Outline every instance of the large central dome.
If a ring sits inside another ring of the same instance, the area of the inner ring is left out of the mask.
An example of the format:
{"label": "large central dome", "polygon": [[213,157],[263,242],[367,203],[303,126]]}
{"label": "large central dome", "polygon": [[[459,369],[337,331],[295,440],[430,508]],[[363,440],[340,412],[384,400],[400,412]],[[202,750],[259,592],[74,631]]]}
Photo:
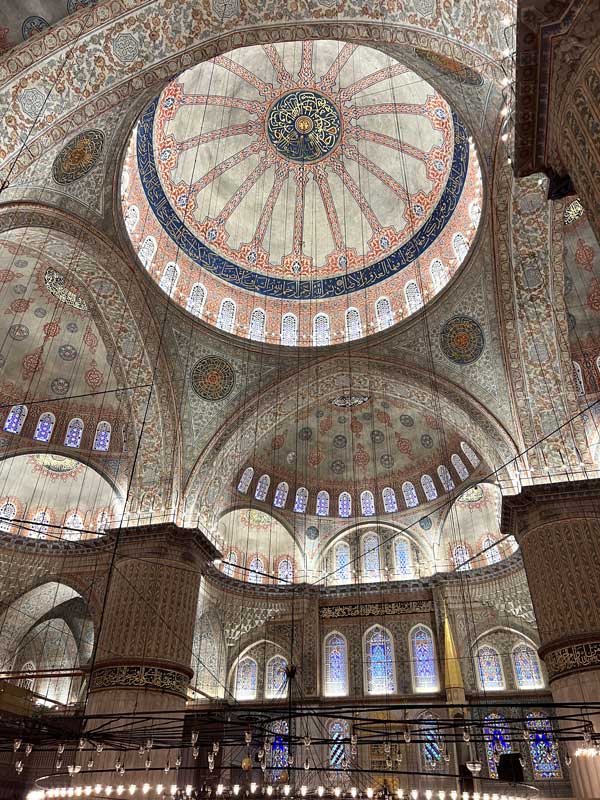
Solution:
{"label": "large central dome", "polygon": [[475,234],[480,208],[480,185],[475,154],[464,127],[443,98],[431,86],[406,67],[374,49],[331,41],[313,41],[242,48],[191,69],[170,83],[144,112],[132,139],[125,167],[124,211],[126,226],[142,261],[166,291],[191,312],[228,331],[254,339],[300,345],[325,344],[357,338],[390,325],[416,311],[445,285],[461,263]]}

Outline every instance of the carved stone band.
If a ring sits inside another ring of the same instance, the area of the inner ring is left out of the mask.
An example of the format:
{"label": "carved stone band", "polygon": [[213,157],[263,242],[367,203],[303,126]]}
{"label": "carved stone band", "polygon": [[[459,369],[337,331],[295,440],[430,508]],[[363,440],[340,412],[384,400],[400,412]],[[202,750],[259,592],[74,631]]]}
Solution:
{"label": "carved stone band", "polygon": [[121,666],[101,667],[94,671],[91,681],[90,691],[96,691],[116,688],[157,690],[186,697],[190,677],[184,673],[155,666],[133,665],[119,665]]}
{"label": "carved stone band", "polygon": [[412,613],[429,612],[433,610],[433,603],[429,600],[419,600],[415,601],[406,601],[371,603],[351,604],[324,606],[320,608],[320,618],[336,618],[370,616],[381,616],[394,615],[406,613]]}
{"label": "carved stone band", "polygon": [[551,651],[543,656],[550,680],[557,678],[570,673],[592,669],[600,669],[600,641],[565,646]]}

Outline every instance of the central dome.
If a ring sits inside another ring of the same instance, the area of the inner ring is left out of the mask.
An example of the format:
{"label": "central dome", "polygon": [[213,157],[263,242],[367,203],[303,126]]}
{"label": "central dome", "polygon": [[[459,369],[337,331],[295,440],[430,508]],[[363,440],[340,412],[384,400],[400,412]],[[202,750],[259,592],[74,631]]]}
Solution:
{"label": "central dome", "polygon": [[123,209],[127,228],[142,263],[172,297],[191,312],[222,329],[253,339],[296,345],[328,344],[360,337],[389,326],[419,309],[445,285],[462,261],[476,232],[481,204],[478,164],[464,127],[443,98],[430,85],[397,61],[374,49],[330,40],[243,48],[194,67],[173,80],[143,113],[131,142],[124,169]]}

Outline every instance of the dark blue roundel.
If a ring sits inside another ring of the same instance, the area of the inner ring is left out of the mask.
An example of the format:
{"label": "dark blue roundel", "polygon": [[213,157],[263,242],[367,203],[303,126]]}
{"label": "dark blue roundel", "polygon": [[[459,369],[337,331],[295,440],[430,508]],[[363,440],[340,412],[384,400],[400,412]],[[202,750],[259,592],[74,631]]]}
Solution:
{"label": "dark blue roundel", "polygon": [[324,95],[313,90],[302,89],[287,92],[278,98],[269,109],[266,120],[266,131],[268,139],[279,155],[288,160],[303,163],[313,163],[326,157],[335,149],[340,140],[342,125],[340,114],[334,104]]}

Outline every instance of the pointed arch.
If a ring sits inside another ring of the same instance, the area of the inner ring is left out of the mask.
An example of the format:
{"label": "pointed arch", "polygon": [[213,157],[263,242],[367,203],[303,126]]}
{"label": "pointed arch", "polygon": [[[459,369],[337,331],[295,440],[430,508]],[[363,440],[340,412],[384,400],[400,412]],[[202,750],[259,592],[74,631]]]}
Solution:
{"label": "pointed arch", "polygon": [[532,711],[527,714],[526,726],[528,733],[528,742],[530,755],[533,767],[534,780],[562,779],[562,769],[550,721],[540,711]]}
{"label": "pointed arch", "polygon": [[297,513],[306,513],[306,511],[308,500],[308,490],[304,487],[299,487],[296,492],[294,507],[294,511]]}
{"label": "pointed arch", "polygon": [[319,516],[327,516],[329,513],[330,498],[328,492],[324,490],[320,490],[317,495],[316,506],[316,514]]}
{"label": "pointed arch", "polygon": [[258,664],[251,656],[245,656],[238,660],[236,667],[235,688],[235,694],[236,700],[252,700],[256,699],[257,691]]}
{"label": "pointed arch", "polygon": [[392,307],[388,297],[379,297],[375,303],[375,311],[378,330],[383,330],[390,327],[394,324],[394,317]]}
{"label": "pointed arch", "polygon": [[108,452],[110,445],[112,427],[109,422],[103,420],[99,422],[96,428],[93,445],[93,450]]}
{"label": "pointed arch", "polygon": [[330,741],[329,746],[329,767],[334,770],[341,770],[346,760],[346,746],[345,741],[349,736],[349,723],[345,720],[340,719],[330,721],[328,725],[328,732]]}
{"label": "pointed arch", "polygon": [[146,236],[138,252],[138,257],[143,267],[147,270],[149,270],[151,266],[157,251],[157,244],[156,239],[152,236]]}
{"label": "pointed arch", "polygon": [[479,688],[486,691],[503,691],[506,687],[502,662],[499,652],[493,647],[489,645],[484,645],[479,647],[476,653],[477,669],[477,676]]}
{"label": "pointed arch", "polygon": [[277,485],[275,493],[273,502],[273,506],[279,508],[285,508],[287,500],[289,490],[289,486],[287,482],[283,481]]}
{"label": "pointed arch", "polygon": [[382,497],[385,513],[393,513],[398,511],[398,506],[394,489],[390,487],[385,487],[382,491]]}
{"label": "pointed arch", "polygon": [[424,306],[423,299],[420,288],[415,280],[411,280],[406,283],[404,290],[405,298],[409,314],[414,313]]}
{"label": "pointed arch", "polygon": [[461,481],[467,480],[469,476],[469,473],[464,463],[458,454],[454,453],[451,457],[451,463],[459,477]]}
{"label": "pointed arch", "polygon": [[361,552],[363,564],[363,574],[365,579],[377,581],[380,579],[380,542],[379,535],[374,532],[369,532],[364,534],[361,540]]}
{"label": "pointed arch", "polygon": [[267,662],[265,672],[265,698],[270,699],[283,698],[287,693],[287,677],[288,661],[282,656],[277,654],[271,657]]}
{"label": "pointed arch", "polygon": [[355,307],[349,307],[345,313],[345,325],[346,341],[353,341],[362,338],[362,324],[359,310]]}
{"label": "pointed arch", "polygon": [[361,514],[364,516],[371,516],[375,515],[375,507],[374,496],[372,492],[368,490],[364,490],[366,491],[361,492],[360,498],[361,508]]}
{"label": "pointed arch", "polygon": [[247,579],[249,583],[258,584],[262,584],[264,580],[265,567],[263,559],[258,554],[253,556],[248,565]]}
{"label": "pointed arch", "polygon": [[347,639],[340,633],[335,631],[328,634],[324,639],[323,652],[324,676],[324,692],[325,696],[344,696],[348,694],[348,664]]}
{"label": "pointed arch", "polygon": [[461,264],[467,256],[469,248],[469,244],[463,233],[457,231],[452,238],[452,247],[458,264]]}
{"label": "pointed arch", "polygon": [[433,634],[429,627],[421,623],[412,628],[409,634],[409,651],[411,655],[411,666],[413,691],[417,693],[435,692],[439,690],[439,682]]}
{"label": "pointed arch", "polygon": [[244,494],[247,493],[254,475],[254,470],[251,466],[247,466],[244,470],[238,484],[237,491]]}
{"label": "pointed arch", "polygon": [[234,333],[236,314],[236,303],[230,298],[224,298],[221,302],[217,319],[216,327],[226,332],[230,333]]}
{"label": "pointed arch", "polygon": [[187,299],[186,310],[196,316],[201,317],[203,312],[205,303],[207,298],[207,291],[205,287],[202,283],[194,283],[192,286]]}
{"label": "pointed arch", "polygon": [[176,262],[168,262],[165,266],[164,270],[159,282],[159,287],[171,297],[172,297],[179,279],[180,273],[180,269]]}
{"label": "pointed arch", "polygon": [[84,428],[84,424],[81,418],[72,418],[68,424],[68,425],[64,441],[64,446],[75,448],[80,448]]}
{"label": "pointed arch", "polygon": [[514,673],[515,681],[519,689],[536,689],[544,687],[544,682],[538,656],[536,650],[530,645],[524,642],[520,642],[513,647],[511,654],[511,659]]}
{"label": "pointed arch", "polygon": [[46,443],[50,441],[55,425],[56,420],[54,414],[50,412],[44,412],[39,416],[35,431],[33,436],[34,440]]}
{"label": "pointed arch", "polygon": [[430,268],[430,273],[434,290],[438,292],[445,286],[448,281],[448,273],[441,259],[436,258],[431,261]]}
{"label": "pointed arch", "polygon": [[421,484],[425,495],[427,500],[430,501],[437,499],[438,495],[437,489],[434,482],[432,477],[428,474],[424,474],[421,478]]}
{"label": "pointed arch", "polygon": [[448,468],[444,465],[440,465],[437,470],[440,481],[446,492],[450,492],[455,489],[455,485],[449,472]]}
{"label": "pointed arch", "polygon": [[402,486],[402,490],[405,502],[407,508],[413,508],[419,505],[418,497],[413,482],[405,481]]}
{"label": "pointed arch", "polygon": [[341,492],[338,498],[338,513],[340,517],[345,518],[349,518],[352,513],[352,500],[351,495],[345,491]]}
{"label": "pointed arch", "polygon": [[339,541],[334,547],[334,572],[333,577],[336,582],[349,582],[351,578],[350,551],[350,545],[345,541]]}
{"label": "pointed arch", "polygon": [[261,501],[265,501],[268,491],[270,484],[270,476],[266,474],[260,476],[257,482],[255,492],[255,499]]}
{"label": "pointed arch", "polygon": [[313,319],[313,346],[325,346],[330,344],[330,323],[329,316],[324,313],[317,313]]}
{"label": "pointed arch", "polygon": [[471,446],[465,442],[461,442],[460,445],[461,449],[473,468],[475,468],[481,463],[479,458]]}
{"label": "pointed arch", "polygon": [[10,410],[5,421],[3,428],[4,431],[16,434],[21,433],[25,421],[27,417],[28,411],[27,405],[22,404],[17,405],[13,405]]}
{"label": "pointed arch", "polygon": [[409,578],[413,576],[412,556],[411,549],[411,544],[405,536],[399,535],[394,540],[394,556],[396,577],[403,579]]}
{"label": "pointed arch", "polygon": [[249,332],[249,339],[254,341],[263,342],[265,341],[266,327],[266,315],[264,309],[260,308],[255,308],[252,312],[250,317]]}
{"label": "pointed arch", "polygon": [[363,647],[365,670],[365,689],[368,694],[388,694],[396,692],[396,685],[393,638],[390,632],[381,625],[376,624],[366,631],[363,638]]}
{"label": "pointed arch", "polygon": [[298,320],[295,314],[291,313],[285,313],[281,319],[281,326],[280,341],[283,346],[297,346],[298,342]]}
{"label": "pointed arch", "polygon": [[488,564],[494,564],[502,561],[502,556],[496,542],[492,537],[488,536],[482,541],[482,549],[484,550],[484,554]]}

